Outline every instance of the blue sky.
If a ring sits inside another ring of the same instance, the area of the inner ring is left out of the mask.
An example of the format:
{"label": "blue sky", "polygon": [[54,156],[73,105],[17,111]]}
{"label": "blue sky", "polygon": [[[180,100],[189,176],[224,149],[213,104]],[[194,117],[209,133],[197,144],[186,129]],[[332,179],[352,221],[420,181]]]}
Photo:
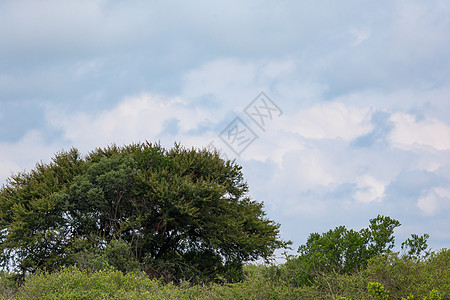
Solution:
{"label": "blue sky", "polygon": [[[6,1],[0,3],[0,185],[13,173],[32,169],[37,161],[48,162],[57,151],[74,146],[84,153],[114,143],[120,145],[147,140],[171,147],[175,141],[187,147],[206,147],[212,144],[226,156],[241,164],[253,198],[264,203],[269,217],[281,223],[282,238],[294,241],[294,247],[304,243],[310,232],[322,232],[340,225],[356,229],[366,227],[369,219],[381,213],[397,219],[403,224],[396,232],[397,246],[412,233],[431,235],[429,245],[435,249],[450,246],[450,21],[450,3],[446,1],[189,1]],[[245,144],[246,138],[236,141],[230,133],[244,125],[251,138],[252,144]],[[260,91],[268,97],[261,103]],[[256,123],[263,120],[265,125],[261,127]],[[240,124],[232,123],[237,116]]]}

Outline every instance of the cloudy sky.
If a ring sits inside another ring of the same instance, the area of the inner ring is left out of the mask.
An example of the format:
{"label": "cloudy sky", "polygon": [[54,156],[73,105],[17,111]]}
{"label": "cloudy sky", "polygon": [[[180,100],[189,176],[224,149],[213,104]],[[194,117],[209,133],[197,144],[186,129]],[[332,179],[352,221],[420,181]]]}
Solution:
{"label": "cloudy sky", "polygon": [[0,185],[13,173],[32,169],[37,161],[48,162],[56,152],[74,146],[84,153],[114,143],[120,145],[147,140],[171,147],[175,141],[187,147],[215,147],[227,157],[241,164],[253,198],[264,203],[269,217],[281,223],[282,238],[294,241],[294,247],[304,243],[310,232],[323,232],[341,224],[357,230],[367,225],[369,219],[381,213],[397,219],[403,224],[396,232],[398,245],[412,233],[431,235],[429,245],[434,249],[450,247],[450,1],[409,1],[109,1],[105,0],[49,1],[4,0],[0,4]]}

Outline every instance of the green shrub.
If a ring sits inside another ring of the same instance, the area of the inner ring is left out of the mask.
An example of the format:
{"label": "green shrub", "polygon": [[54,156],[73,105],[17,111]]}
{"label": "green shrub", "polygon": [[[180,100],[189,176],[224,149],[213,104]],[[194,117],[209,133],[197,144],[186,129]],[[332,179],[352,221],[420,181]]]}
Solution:
{"label": "green shrub", "polygon": [[263,276],[265,266],[246,266],[244,270],[245,280],[239,283],[223,284],[212,283],[207,285],[203,284],[192,285],[187,282],[173,283],[164,283],[156,279],[150,280],[145,274],[133,273],[125,273],[110,269],[98,271],[84,270],[74,267],[70,267],[54,273],[41,272],[28,277],[25,284],[19,289],[16,299],[145,299],[263,299],[315,299],[306,290],[289,287],[285,282],[270,282]]}
{"label": "green shrub", "polygon": [[369,282],[377,282],[382,285],[385,293],[390,295],[394,299],[435,299],[437,294],[443,299],[450,299],[450,251],[445,248],[435,253],[430,253],[422,257],[414,257],[392,252],[377,256],[369,260],[367,268],[348,274],[340,274],[334,271],[318,272],[312,276],[308,271],[308,266],[303,264],[302,260],[298,258],[288,259],[286,263],[276,266],[264,267],[264,277],[271,282],[283,282],[292,287],[296,287],[306,293],[307,297],[313,295],[317,298],[324,298],[345,297],[349,299],[376,299],[376,295],[369,292],[368,287]]}
{"label": "green shrub", "polygon": [[424,300],[438,300],[442,299],[442,298],[440,294],[437,290],[433,289],[434,290],[430,291],[429,297],[425,297]]}
{"label": "green shrub", "polygon": [[390,299],[389,292],[385,290],[383,285],[377,282],[369,282],[368,286],[368,290],[371,294],[375,296],[377,300],[388,300]]}
{"label": "green shrub", "polygon": [[345,274],[328,273],[316,278],[315,284],[313,286],[314,290],[320,293],[330,299],[338,296],[350,299],[375,299],[367,290],[368,282],[362,273]]}
{"label": "green shrub", "polygon": [[18,295],[18,299],[126,299],[133,297],[139,293],[150,292],[158,290],[158,282],[153,281],[142,275],[134,273],[123,274],[121,271],[113,270],[108,270],[93,272],[89,272],[86,270],[81,270],[75,267],[70,267],[54,273],[41,272],[37,274],[30,276],[19,290]]}
{"label": "green shrub", "polygon": [[[365,299],[369,300],[380,299],[424,299],[429,300],[448,299],[448,251],[442,251],[419,263],[420,267],[415,267],[417,278],[395,273],[407,270],[403,265],[397,262],[399,258],[395,255],[378,257],[370,261],[368,270],[351,274],[325,273],[316,277],[314,282],[311,286],[294,287],[283,279],[273,279],[279,270],[273,266],[255,265],[247,265],[243,267],[244,281],[233,283],[229,283],[224,279],[223,283],[193,284],[186,281],[174,283],[165,283],[160,280],[150,279],[143,273],[126,273],[113,269],[93,270],[70,267],[54,273],[42,272],[28,276],[24,285],[15,293],[14,287],[9,294],[0,294],[5,299],[143,299],[266,299]],[[424,281],[422,276],[427,272],[429,282]],[[399,284],[413,283],[414,287],[406,287]],[[1,283],[5,282],[11,284],[3,275]],[[413,278],[413,281],[400,281],[405,278]],[[393,285],[399,287],[400,293],[396,288],[392,289]],[[420,271],[421,268],[430,268],[425,271]],[[389,256],[389,264],[384,263]],[[383,281],[375,281],[375,277],[379,278]],[[438,284],[438,288],[430,288]],[[444,276],[438,280],[437,276]]]}
{"label": "green shrub", "polygon": [[370,260],[367,268],[365,271],[367,279],[382,284],[394,299],[398,299],[405,298],[412,295],[417,299],[423,299],[430,296],[430,292],[434,289],[437,293],[441,293],[441,297],[445,299],[450,297],[450,250],[442,249],[440,252],[429,254],[431,255],[425,259],[420,260],[411,258],[407,256],[401,256],[397,253],[390,253],[376,257]]}
{"label": "green shrub", "polygon": [[10,298],[16,293],[17,289],[17,283],[14,276],[4,271],[0,271],[0,299],[6,299]]}

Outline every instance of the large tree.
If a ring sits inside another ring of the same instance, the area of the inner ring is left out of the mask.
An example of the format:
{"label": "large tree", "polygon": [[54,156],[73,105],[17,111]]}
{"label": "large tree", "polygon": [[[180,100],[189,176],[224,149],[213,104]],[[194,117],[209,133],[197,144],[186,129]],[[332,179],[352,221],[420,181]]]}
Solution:
{"label": "large tree", "polygon": [[57,154],[50,164],[39,163],[31,172],[20,173],[11,177],[0,191],[0,247],[2,263],[23,273],[34,272],[41,267],[50,270],[75,263],[80,253],[106,251],[110,245],[126,245],[129,256],[150,274],[172,279],[187,278],[210,280],[220,276],[228,278],[239,277],[243,263],[261,258],[269,259],[275,250],[289,245],[279,238],[279,224],[266,218],[262,203],[251,199],[239,165],[234,162],[222,160],[217,152],[197,149],[186,149],[178,145],[168,150],[147,142],[121,147],[114,146],[96,150],[84,157],[75,149]]}

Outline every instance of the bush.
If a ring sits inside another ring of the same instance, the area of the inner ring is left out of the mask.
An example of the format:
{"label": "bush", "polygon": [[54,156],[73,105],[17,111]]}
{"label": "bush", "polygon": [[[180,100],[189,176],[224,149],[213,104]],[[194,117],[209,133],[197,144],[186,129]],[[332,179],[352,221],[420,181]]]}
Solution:
{"label": "bush", "polygon": [[[264,277],[270,282],[282,282],[305,292],[306,297],[326,299],[337,297],[343,297],[349,299],[378,299],[375,297],[392,297],[392,299],[436,299],[437,295],[443,299],[450,299],[450,250],[443,249],[435,253],[429,253],[423,258],[391,252],[371,258],[366,269],[348,274],[340,274],[335,271],[324,272],[319,270],[315,274],[307,273],[311,270],[298,258],[288,259],[286,263],[278,266],[272,266],[264,268]],[[380,292],[381,285],[384,291],[378,294],[373,292]],[[377,284],[368,284],[373,281]]]}
{"label": "bush", "polygon": [[18,296],[19,299],[131,299],[139,294],[147,292],[157,291],[159,286],[157,281],[152,281],[145,276],[134,273],[123,274],[122,272],[115,270],[111,270],[92,272],[85,270],[81,270],[75,267],[71,267],[51,274],[43,272],[30,276],[24,285],[19,289]]}
{"label": "bush", "polygon": [[304,290],[293,288],[282,282],[273,282],[267,281],[263,274],[265,267],[261,266],[246,266],[244,270],[246,279],[240,283],[224,284],[192,285],[186,282],[182,282],[176,285],[172,283],[165,284],[158,280],[151,280],[143,274],[135,273],[124,274],[116,270],[91,271],[79,269],[75,267],[66,268],[59,272],[53,273],[42,272],[28,277],[26,283],[19,290],[16,299],[162,299],[262,299],[305,299],[308,293]]}
{"label": "bush", "polygon": [[16,278],[12,275],[4,271],[0,271],[0,299],[6,299],[10,298],[16,293],[17,289],[17,285]]}
{"label": "bush", "polygon": [[327,298],[333,299],[338,296],[342,298],[355,299],[374,299],[374,297],[369,293],[367,289],[368,283],[362,272],[360,273],[346,274],[342,274],[332,273],[324,274],[320,277],[317,277],[313,288],[316,292],[321,294],[324,298],[329,299]]}
{"label": "bush", "polygon": [[438,294],[445,299],[450,298],[450,250],[443,249],[437,253],[433,253],[426,259],[418,260],[405,256],[401,256],[397,253],[389,253],[378,256],[369,261],[368,267],[365,272],[368,280],[381,283],[384,287],[394,299],[406,298],[411,295],[416,299],[423,299],[430,296],[430,292],[435,289]]}
{"label": "bush", "polygon": [[368,290],[371,294],[375,296],[377,300],[388,300],[390,299],[389,292],[388,292],[385,290],[383,285],[377,282],[369,282],[368,286]]}

